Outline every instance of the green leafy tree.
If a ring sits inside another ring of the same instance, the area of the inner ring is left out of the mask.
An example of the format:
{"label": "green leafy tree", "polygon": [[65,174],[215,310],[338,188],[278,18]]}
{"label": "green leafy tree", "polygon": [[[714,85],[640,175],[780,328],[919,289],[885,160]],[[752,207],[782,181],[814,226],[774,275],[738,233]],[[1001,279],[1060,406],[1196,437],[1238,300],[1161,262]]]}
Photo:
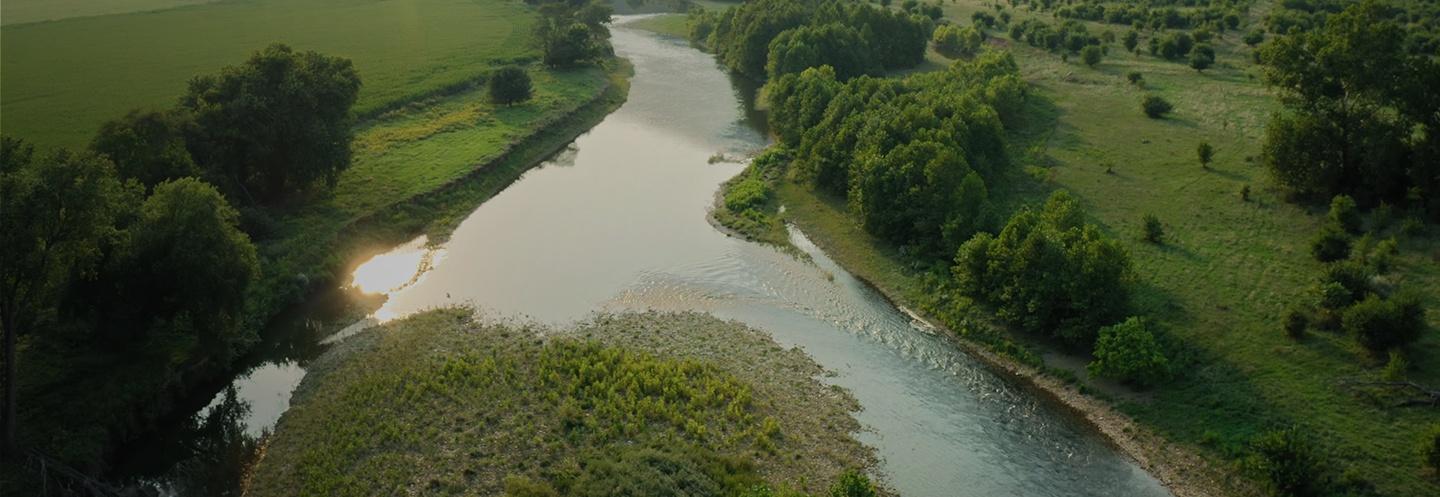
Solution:
{"label": "green leafy tree", "polygon": [[883,67],[874,58],[868,43],[856,29],[837,23],[816,26],[802,26],[782,32],[770,42],[766,66],[767,76],[772,80],[786,74],[796,73],[812,67],[829,66],[833,68],[837,78],[843,81],[861,75],[879,75]]}
{"label": "green leafy tree", "polygon": [[1349,233],[1359,233],[1362,229],[1362,219],[1356,203],[1352,197],[1344,194],[1333,197],[1329,207],[1328,216],[1331,223]]}
{"label": "green leafy tree", "polygon": [[74,153],[63,150],[37,157],[32,146],[16,139],[0,137],[0,232],[0,323],[4,336],[4,374],[3,429],[0,433],[0,448],[9,453],[15,449],[16,433],[17,374],[16,345],[18,336],[39,330],[57,303],[57,295],[67,280],[77,275],[92,275],[101,257],[101,249],[116,237],[115,218],[129,205],[134,194],[121,184],[110,161],[91,153]]}
{"label": "green leafy tree", "polygon": [[1101,62],[1103,55],[1101,47],[1094,45],[1086,45],[1081,51],[1082,61],[1088,66],[1093,67]]}
{"label": "green leafy tree", "polygon": [[522,68],[515,66],[507,66],[496,70],[491,75],[488,84],[488,91],[491,101],[498,105],[511,105],[529,100],[533,91],[531,79],[528,73]]}
{"label": "green leafy tree", "polygon": [[187,114],[177,112],[140,111],[136,110],[119,119],[104,123],[91,143],[90,150],[107,157],[113,162],[121,179],[136,179],[148,189],[164,181],[186,177],[197,177],[202,174],[186,147],[186,134],[194,133],[193,122]]}
{"label": "green leafy tree", "polygon": [[1141,102],[1142,111],[1149,117],[1153,119],[1157,119],[1161,118],[1166,114],[1170,112],[1173,108],[1169,102],[1158,96],[1152,95],[1147,95]]}
{"label": "green leafy tree", "polygon": [[961,27],[947,24],[936,29],[933,35],[932,40],[938,52],[950,58],[972,57],[979,51],[984,39],[984,34],[972,26],[968,27]]}
{"label": "green leafy tree", "polygon": [[222,362],[230,360],[248,337],[243,330],[241,319],[247,289],[258,273],[257,254],[249,238],[237,228],[238,213],[213,186],[194,178],[185,178],[159,184],[141,206],[139,217],[131,228],[118,265],[123,278],[119,299],[128,303],[129,321],[164,332],[195,336],[206,355]]}
{"label": "green leafy tree", "polygon": [[1208,168],[1214,157],[1214,148],[1207,142],[1202,141],[1197,147],[1197,158],[1203,168]]}
{"label": "green leafy tree", "polygon": [[1343,326],[1346,332],[1354,336],[1361,345],[1374,354],[1381,355],[1390,350],[1404,347],[1418,339],[1426,327],[1423,304],[1417,296],[1407,293],[1387,298],[1383,298],[1373,294],[1347,309],[1343,316]]}
{"label": "green leafy tree", "polygon": [[1342,231],[1331,227],[1326,227],[1319,232],[1311,244],[1311,252],[1315,259],[1321,262],[1332,262],[1342,260],[1349,257],[1351,249],[1351,241],[1349,236]]}
{"label": "green leafy tree", "polygon": [[1143,239],[1148,242],[1154,244],[1160,244],[1164,242],[1164,230],[1163,225],[1159,219],[1154,214],[1146,214],[1143,219],[1143,231],[1144,229]]}
{"label": "green leafy tree", "polygon": [[1202,72],[1213,65],[1215,61],[1215,54],[1213,49],[1207,44],[1202,44],[1194,47],[1190,53],[1189,65],[1198,72]]}
{"label": "green leafy tree", "polygon": [[1122,39],[1125,48],[1127,52],[1134,52],[1139,43],[1139,33],[1133,29],[1126,32]]}
{"label": "green leafy tree", "polygon": [[876,497],[878,492],[873,483],[864,475],[857,471],[852,469],[848,469],[842,473],[838,479],[830,488],[828,492],[828,497]]}
{"label": "green leafy tree", "polygon": [[1248,32],[1242,39],[1245,44],[1252,47],[1259,45],[1265,39],[1264,30],[1256,29]]}
{"label": "green leafy tree", "polygon": [[193,115],[197,126],[190,147],[197,161],[216,178],[223,178],[244,194],[273,199],[322,179],[331,186],[351,163],[350,143],[353,134],[351,108],[357,97],[361,82],[349,60],[310,52],[296,52],[286,45],[275,44],[253,54],[244,64],[224,68],[217,74],[192,78],[180,106]]}
{"label": "green leafy tree", "polygon": [[1300,428],[1292,427],[1287,429],[1272,431],[1258,437],[1251,443],[1251,455],[1244,460],[1245,467],[1262,478],[1273,496],[1316,497],[1327,494],[1332,480],[1329,469],[1319,451]]}
{"label": "green leafy tree", "polygon": [[1131,317],[1121,323],[1102,328],[1095,343],[1093,352],[1094,360],[1086,367],[1092,375],[1108,377],[1143,385],[1156,385],[1168,380],[1172,374],[1169,359],[1143,319],[1138,317]]}

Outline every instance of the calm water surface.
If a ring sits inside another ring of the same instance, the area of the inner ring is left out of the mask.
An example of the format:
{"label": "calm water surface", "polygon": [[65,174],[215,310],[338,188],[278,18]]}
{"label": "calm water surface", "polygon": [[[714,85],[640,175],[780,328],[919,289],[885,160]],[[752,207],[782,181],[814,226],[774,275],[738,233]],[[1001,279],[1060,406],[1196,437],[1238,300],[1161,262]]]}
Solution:
{"label": "calm water surface", "polygon": [[[858,438],[879,450],[881,477],[905,496],[1169,496],[1159,483],[1077,423],[934,336],[832,262],[798,231],[791,238],[814,262],[801,261],[770,248],[726,237],[704,219],[718,185],[742,170],[739,163],[707,163],[713,155],[747,156],[767,143],[747,100],[754,90],[734,83],[708,56],[674,40],[625,28],[623,20],[613,31],[615,50],[636,66],[628,102],[573,145],[474,211],[442,247],[427,247],[423,238],[370,260],[356,271],[354,285],[389,298],[371,318],[340,331],[337,336],[432,307],[465,303],[491,314],[563,324],[584,318],[597,310],[700,310],[767,330],[783,345],[801,347],[836,376],[822,379],[851,390],[865,408],[856,415],[866,430]],[[271,347],[280,352],[233,383],[234,402],[219,394],[206,411],[237,403],[244,430],[254,436],[270,428],[288,406],[289,393],[304,375],[304,363],[322,348],[314,316],[294,318],[287,332],[301,336]]]}

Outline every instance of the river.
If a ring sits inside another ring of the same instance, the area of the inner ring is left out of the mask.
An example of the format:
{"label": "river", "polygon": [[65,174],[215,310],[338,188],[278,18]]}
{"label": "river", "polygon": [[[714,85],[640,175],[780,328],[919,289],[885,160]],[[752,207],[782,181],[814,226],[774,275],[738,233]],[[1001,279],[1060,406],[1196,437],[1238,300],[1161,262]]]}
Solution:
{"label": "river", "polygon": [[[741,164],[711,158],[749,156],[766,145],[766,135],[750,101],[754,88],[733,81],[710,57],[677,40],[626,28],[622,19],[612,31],[616,52],[633,63],[635,71],[628,101],[591,131],[470,214],[446,243],[431,248],[422,238],[369,260],[356,270],[354,285],[388,298],[372,316],[336,332],[326,301],[298,312],[268,335],[265,358],[207,405],[194,406],[199,421],[205,414],[225,412],[235,429],[212,428],[234,438],[238,429],[253,437],[271,428],[288,406],[289,393],[304,375],[305,364],[331,342],[367,326],[438,306],[468,304],[491,316],[567,324],[596,312],[647,309],[704,311],[766,330],[782,345],[800,347],[834,374],[821,380],[849,389],[864,407],[856,416],[865,429],[857,438],[879,452],[878,476],[903,496],[1170,496],[1160,483],[1056,406],[994,374],[840,268],[798,231],[790,232],[794,243],[811,256],[809,261],[724,235],[705,221],[719,184],[741,171]],[[174,466],[173,458],[152,457],[155,452],[204,445],[190,442],[153,443],[150,456],[138,451],[134,460]],[[212,455],[179,466],[223,465],[225,457]],[[184,423],[190,433],[205,422]]]}

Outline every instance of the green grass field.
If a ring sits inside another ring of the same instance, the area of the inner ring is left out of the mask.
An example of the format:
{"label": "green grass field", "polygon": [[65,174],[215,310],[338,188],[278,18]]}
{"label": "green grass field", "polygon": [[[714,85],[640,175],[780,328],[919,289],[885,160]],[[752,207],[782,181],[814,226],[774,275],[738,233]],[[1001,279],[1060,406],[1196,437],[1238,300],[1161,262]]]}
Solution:
{"label": "green grass field", "polygon": [[[4,26],[0,31],[4,54],[0,67],[0,123],[5,133],[48,146],[77,146],[86,144],[99,125],[136,107],[161,108],[172,106],[191,77],[242,62],[250,53],[274,42],[352,59],[364,83],[356,109],[362,116],[472,80],[498,62],[533,59],[537,53],[531,38],[533,17],[522,2],[493,0],[250,0],[221,2],[159,11],[75,18],[52,22]],[[175,4],[178,0],[127,0],[126,4]]]}
{"label": "green grass field", "polygon": [[0,5],[0,24],[9,25],[59,20],[73,18],[139,12],[149,12],[216,2],[222,0],[9,0]]}
{"label": "green grass field", "polygon": [[[1068,189],[1082,201],[1092,219],[1129,248],[1140,277],[1136,310],[1157,318],[1162,329],[1184,341],[1193,362],[1179,381],[1146,393],[1108,390],[1122,409],[1172,440],[1194,445],[1220,462],[1241,454],[1254,434],[1293,422],[1310,430],[1347,475],[1369,481],[1384,495],[1428,495],[1438,491],[1434,480],[1422,474],[1416,449],[1422,428],[1440,421],[1440,413],[1426,408],[1396,408],[1340,384],[1347,379],[1376,379],[1381,365],[1340,332],[1315,331],[1297,343],[1280,329],[1285,308],[1307,301],[1323,267],[1309,255],[1309,241],[1325,220],[1323,211],[1284,202],[1257,158],[1265,124],[1278,103],[1263,85],[1236,31],[1216,41],[1218,65],[1200,74],[1182,63],[1113,51],[1096,68],[1009,40],[1005,33],[991,32],[991,41],[1012,51],[1042,104],[1036,111],[1041,128],[1021,129],[1016,157],[1029,178],[1012,184],[1005,193],[1015,205],[1039,203],[1054,189]],[[847,267],[898,295],[912,295],[923,287],[902,260],[842,216],[843,204],[825,200],[792,185],[777,189],[790,218]],[[1432,235],[1401,238],[1401,261],[1390,277],[1407,288],[1425,292],[1432,330],[1411,348],[1409,378],[1427,385],[1440,384],[1440,247]],[[1175,111],[1165,120],[1148,119],[1138,105],[1146,93],[1158,94],[1175,104]],[[1140,239],[1143,215],[1156,214],[1165,224],[1167,243],[1157,247]],[[971,12],[990,7],[964,0],[946,6],[947,16],[967,26]],[[1195,149],[1204,140],[1218,151],[1208,171],[1200,167]],[[1084,379],[1083,362],[1056,357],[1049,366],[1072,369]],[[1089,23],[1092,34],[1110,30],[1122,35],[1129,27]],[[1143,73],[1144,86],[1129,85],[1124,76],[1133,70]],[[1253,189],[1250,202],[1242,201],[1239,192],[1247,184]],[[1396,235],[1393,227],[1378,234],[1380,238]],[[1011,10],[1019,20],[1027,14]]]}
{"label": "green grass field", "polygon": [[689,35],[688,16],[685,14],[669,13],[667,14],[661,14],[631,22],[629,26],[636,28],[685,39]]}

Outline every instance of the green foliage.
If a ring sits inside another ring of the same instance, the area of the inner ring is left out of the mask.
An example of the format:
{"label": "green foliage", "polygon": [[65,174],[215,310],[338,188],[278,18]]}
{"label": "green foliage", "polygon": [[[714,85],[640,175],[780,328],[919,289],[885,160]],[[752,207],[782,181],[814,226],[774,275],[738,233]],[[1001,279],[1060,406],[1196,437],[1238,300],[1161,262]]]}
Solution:
{"label": "green foliage", "polygon": [[1336,228],[1327,226],[1319,231],[1311,243],[1311,254],[1319,262],[1332,262],[1349,258],[1351,250],[1351,241],[1349,235]]}
{"label": "green foliage", "polygon": [[866,476],[852,469],[844,472],[835,484],[833,484],[828,493],[829,497],[876,497],[878,493],[875,487]]}
{"label": "green foliage", "polygon": [[1127,31],[1123,37],[1123,45],[1127,52],[1132,52],[1137,48],[1139,41],[1139,33],[1133,29],[1128,31]]}
{"label": "green foliage", "polygon": [[116,280],[116,294],[103,306],[109,308],[110,332],[131,328],[133,333],[141,333],[148,329],[197,335],[206,355],[224,363],[237,355],[254,333],[243,328],[242,317],[247,289],[258,273],[257,254],[249,238],[237,228],[238,214],[213,186],[191,177],[158,184],[143,205],[119,257],[108,271],[108,278]]}
{"label": "green foliage", "polygon": [[1143,239],[1148,242],[1154,244],[1160,244],[1164,243],[1164,229],[1160,220],[1154,214],[1146,214],[1143,219]]}
{"label": "green foliage", "polygon": [[564,68],[596,63],[611,55],[613,51],[609,41],[610,33],[608,29],[612,12],[609,6],[590,0],[584,0],[572,2],[555,0],[542,3],[540,10],[543,19],[536,25],[536,34],[542,48],[542,59],[547,66]]}
{"label": "green foliage", "polygon": [[1427,469],[1432,472],[1440,474],[1440,424],[1436,424],[1431,426],[1421,434],[1417,451],[1420,457],[1422,467]]}
{"label": "green foliage", "polygon": [[1309,320],[1306,312],[1302,309],[1292,308],[1286,312],[1283,326],[1287,336],[1293,339],[1298,339],[1303,337],[1309,324]]}
{"label": "green foliage", "polygon": [[1093,350],[1094,360],[1086,367],[1092,375],[1114,378],[1141,385],[1156,385],[1167,381],[1172,374],[1169,360],[1142,318],[1132,316],[1123,322],[1112,326],[1101,328]]}
{"label": "green foliage", "polygon": [[1429,191],[1440,189],[1440,162],[1434,159],[1440,149],[1440,100],[1433,91],[1420,89],[1440,82],[1436,63],[1431,57],[1407,55],[1402,45],[1406,36],[1385,5],[1373,0],[1351,4],[1341,12],[1328,17],[1321,28],[1277,38],[1262,48],[1266,83],[1279,90],[1286,110],[1275,115],[1267,127],[1262,156],[1277,181],[1301,197],[1323,198],[1342,193],[1352,195],[1361,205],[1371,205],[1381,200],[1419,206],[1430,200],[1409,198],[1411,187]]}
{"label": "green foliage", "polygon": [[724,197],[726,209],[739,213],[754,208],[767,201],[770,195],[769,188],[762,179],[754,176],[747,175],[744,179],[729,188]]}
{"label": "green foliage", "polygon": [[[932,26],[930,19],[863,3],[834,0],[761,0],[742,4],[724,11],[697,14],[691,41],[712,51],[731,70],[758,80],[823,64],[855,66],[865,70],[852,72],[849,67],[835,67],[842,77],[870,72],[872,63],[877,63],[886,70],[912,66],[922,61]],[[810,31],[781,42],[778,54],[774,42],[785,32],[806,26],[811,27]],[[828,49],[822,50],[807,45],[811,39],[824,44]],[[774,71],[766,72],[772,58],[776,59]]]}
{"label": "green foliage", "polygon": [[917,74],[902,81],[861,77],[842,84],[824,67],[778,78],[767,88],[773,128],[783,144],[795,148],[795,174],[821,190],[845,197],[855,216],[868,231],[884,239],[906,244],[919,253],[951,253],[962,241],[988,226],[990,214],[987,178],[995,176],[1008,162],[1004,144],[1003,119],[1016,113],[1025,95],[1013,58],[1006,54],[988,51],[970,61],[958,61],[946,72]]}
{"label": "green foliage", "polygon": [[1405,354],[1398,350],[1391,350],[1384,369],[1381,374],[1381,378],[1387,381],[1405,381],[1410,366],[1409,361],[1406,359]]}
{"label": "green foliage", "polygon": [[1264,41],[1265,37],[1263,30],[1255,29],[1246,33],[1242,39],[1245,44],[1254,47]]}
{"label": "green foliage", "polygon": [[1153,119],[1158,119],[1162,117],[1173,109],[1172,105],[1167,101],[1160,97],[1155,95],[1146,95],[1141,103],[1141,107],[1145,115]]}
{"label": "green foliage", "polygon": [[1362,220],[1354,199],[1347,195],[1342,194],[1334,197],[1330,204],[1328,215],[1330,222],[1347,232],[1352,233],[1358,233],[1363,229]]}
{"label": "green foliage", "polygon": [[1212,161],[1214,156],[1214,148],[1207,142],[1202,141],[1197,147],[1196,151],[1198,160],[1201,164],[1203,168],[1207,168]]}
{"label": "green foliage", "polygon": [[1201,44],[1196,46],[1190,51],[1189,65],[1198,72],[1202,72],[1206,69],[1212,66],[1215,62],[1215,54],[1213,49],[1207,44]]}
{"label": "green foliage", "polygon": [[1346,332],[1355,337],[1359,343],[1373,354],[1379,355],[1393,349],[1402,348],[1417,340],[1426,328],[1423,303],[1414,294],[1404,293],[1387,298],[1372,294],[1346,310],[1343,316],[1343,325]]}
{"label": "green foliage", "polygon": [[938,52],[950,58],[966,58],[974,56],[978,53],[985,38],[984,34],[973,26],[963,27],[952,25],[939,26],[934,32],[932,40]]}
{"label": "green foliage", "polygon": [[1134,85],[1138,85],[1143,83],[1144,79],[1142,73],[1135,71],[1127,73],[1127,80],[1130,84]]}
{"label": "green foliage", "polygon": [[827,66],[833,68],[836,78],[844,80],[863,75],[878,75],[883,67],[875,58],[866,39],[854,28],[837,23],[820,25],[804,25],[781,32],[769,44],[766,66],[766,75],[772,80],[786,74],[797,73],[813,67]]}
{"label": "green foliage", "polygon": [[186,148],[185,135],[193,132],[193,122],[188,115],[177,112],[140,111],[135,110],[120,119],[107,122],[101,126],[90,146],[91,150],[108,158],[113,162],[121,179],[135,179],[148,189],[164,181],[187,177],[198,177],[201,172]]}
{"label": "green foliage", "polygon": [[1100,63],[1103,55],[1103,50],[1098,45],[1088,45],[1081,50],[1082,61],[1088,66],[1092,67]]}
{"label": "green foliage", "polygon": [[492,72],[488,84],[488,92],[491,102],[498,105],[511,105],[529,100],[533,93],[532,81],[528,73],[522,68],[515,66],[506,66]]}
{"label": "green foliage", "polygon": [[1268,432],[1256,438],[1251,444],[1251,454],[1245,461],[1246,468],[1263,479],[1272,495],[1278,497],[1319,497],[1327,494],[1331,486],[1332,477],[1331,471],[1319,451],[1309,439],[1306,433],[1296,426],[1287,429]]}
{"label": "green foliage", "polygon": [[211,176],[226,180],[225,186],[272,200],[321,179],[332,187],[351,162],[350,142],[353,136],[351,109],[358,95],[360,80],[349,60],[310,52],[297,52],[279,43],[252,54],[244,64],[224,68],[217,74],[192,78],[180,106],[194,115],[197,133],[189,145],[196,159]]}
{"label": "green foliage", "polygon": [[1074,200],[1062,190],[1051,196],[1042,210],[1023,210],[1012,217],[997,237],[981,232],[959,249],[953,270],[962,293],[995,306],[999,317],[1028,332],[1050,334],[1074,346],[1089,348],[1100,327],[1118,321],[1128,314],[1130,286],[1133,276],[1129,254],[1120,244],[1103,236],[1096,226],[1084,223],[1083,214]]}

